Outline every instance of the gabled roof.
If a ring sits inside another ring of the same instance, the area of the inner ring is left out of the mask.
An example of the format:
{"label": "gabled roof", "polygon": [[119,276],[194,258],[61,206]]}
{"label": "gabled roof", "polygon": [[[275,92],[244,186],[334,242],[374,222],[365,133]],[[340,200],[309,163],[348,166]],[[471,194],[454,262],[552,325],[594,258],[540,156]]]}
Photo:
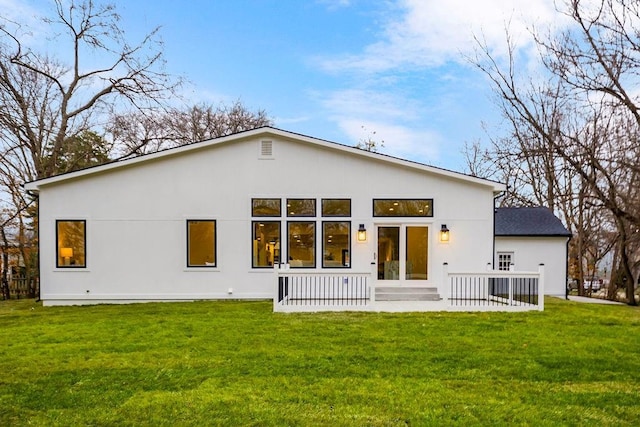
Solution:
{"label": "gabled roof", "polygon": [[26,183],[25,188],[32,191],[38,191],[44,186],[62,182],[134,165],[159,159],[205,149],[219,145],[251,139],[269,137],[276,137],[341,151],[347,154],[355,155],[402,166],[485,186],[491,187],[495,194],[505,191],[506,187],[502,183],[420,163],[383,154],[372,152],[357,148],[267,126],[226,136],[194,143],[128,159],[109,163]]}
{"label": "gabled roof", "polygon": [[552,211],[545,207],[511,207],[507,208],[497,208],[495,215],[495,236],[546,236],[571,237],[572,234],[567,230],[559,219],[554,215]]}

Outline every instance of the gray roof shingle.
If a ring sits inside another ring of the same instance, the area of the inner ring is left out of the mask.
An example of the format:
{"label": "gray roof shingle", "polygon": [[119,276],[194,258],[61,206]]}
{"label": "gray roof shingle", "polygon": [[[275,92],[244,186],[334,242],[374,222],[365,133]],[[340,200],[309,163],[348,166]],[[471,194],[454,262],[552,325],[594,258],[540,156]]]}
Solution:
{"label": "gray roof shingle", "polygon": [[571,237],[571,233],[567,230],[559,219],[554,215],[552,211],[545,207],[511,207],[507,208],[497,208],[495,215],[495,236],[556,236]]}

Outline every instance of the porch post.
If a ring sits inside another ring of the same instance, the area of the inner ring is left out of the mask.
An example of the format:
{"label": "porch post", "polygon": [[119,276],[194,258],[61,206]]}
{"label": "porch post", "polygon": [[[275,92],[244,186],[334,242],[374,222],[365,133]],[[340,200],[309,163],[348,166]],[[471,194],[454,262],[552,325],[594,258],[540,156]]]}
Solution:
{"label": "porch post", "polygon": [[538,308],[539,312],[544,310],[544,306],[545,274],[545,268],[543,263],[539,263],[539,268],[538,297]]}
{"label": "porch post", "polygon": [[277,310],[279,294],[280,285],[279,282],[279,274],[280,264],[278,263],[274,263],[274,285],[275,283],[273,294],[273,311],[276,312]]}
{"label": "porch post", "polygon": [[446,295],[447,301],[448,303],[451,299],[451,289],[449,275],[448,267],[448,263],[444,261],[443,265],[443,269],[442,271],[443,277],[443,281],[445,288],[444,295]]}
{"label": "porch post", "polygon": [[370,293],[370,297],[369,295],[370,301],[371,303],[375,303],[376,299],[375,298],[375,285],[377,278],[377,265],[375,262],[371,262],[370,287],[369,285]]}
{"label": "porch post", "polygon": [[[508,282],[508,304],[509,306],[513,306],[513,278],[509,275]],[[512,262],[509,267],[509,271],[511,272],[515,271],[515,266]]]}

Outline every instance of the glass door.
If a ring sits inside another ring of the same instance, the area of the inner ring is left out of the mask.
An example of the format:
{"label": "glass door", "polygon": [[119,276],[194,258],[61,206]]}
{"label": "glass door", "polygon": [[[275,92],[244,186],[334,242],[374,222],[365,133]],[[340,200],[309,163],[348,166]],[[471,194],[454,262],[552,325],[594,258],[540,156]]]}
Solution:
{"label": "glass door", "polygon": [[418,284],[414,281],[428,281],[428,225],[399,225],[397,226],[377,226],[377,279],[381,281],[387,281],[391,284],[400,284],[404,281]]}
{"label": "glass door", "polygon": [[380,226],[377,230],[378,251],[377,256],[378,261],[377,268],[378,272],[377,276],[378,280],[399,280],[400,240],[400,227],[396,226]]}

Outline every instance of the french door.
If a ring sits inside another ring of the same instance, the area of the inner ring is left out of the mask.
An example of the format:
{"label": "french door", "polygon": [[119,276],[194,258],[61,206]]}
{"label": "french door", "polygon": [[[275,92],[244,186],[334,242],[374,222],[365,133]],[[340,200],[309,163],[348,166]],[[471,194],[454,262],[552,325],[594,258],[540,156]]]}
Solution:
{"label": "french door", "polygon": [[389,285],[408,285],[417,284],[428,281],[428,244],[429,230],[427,225],[377,225],[377,280]]}

